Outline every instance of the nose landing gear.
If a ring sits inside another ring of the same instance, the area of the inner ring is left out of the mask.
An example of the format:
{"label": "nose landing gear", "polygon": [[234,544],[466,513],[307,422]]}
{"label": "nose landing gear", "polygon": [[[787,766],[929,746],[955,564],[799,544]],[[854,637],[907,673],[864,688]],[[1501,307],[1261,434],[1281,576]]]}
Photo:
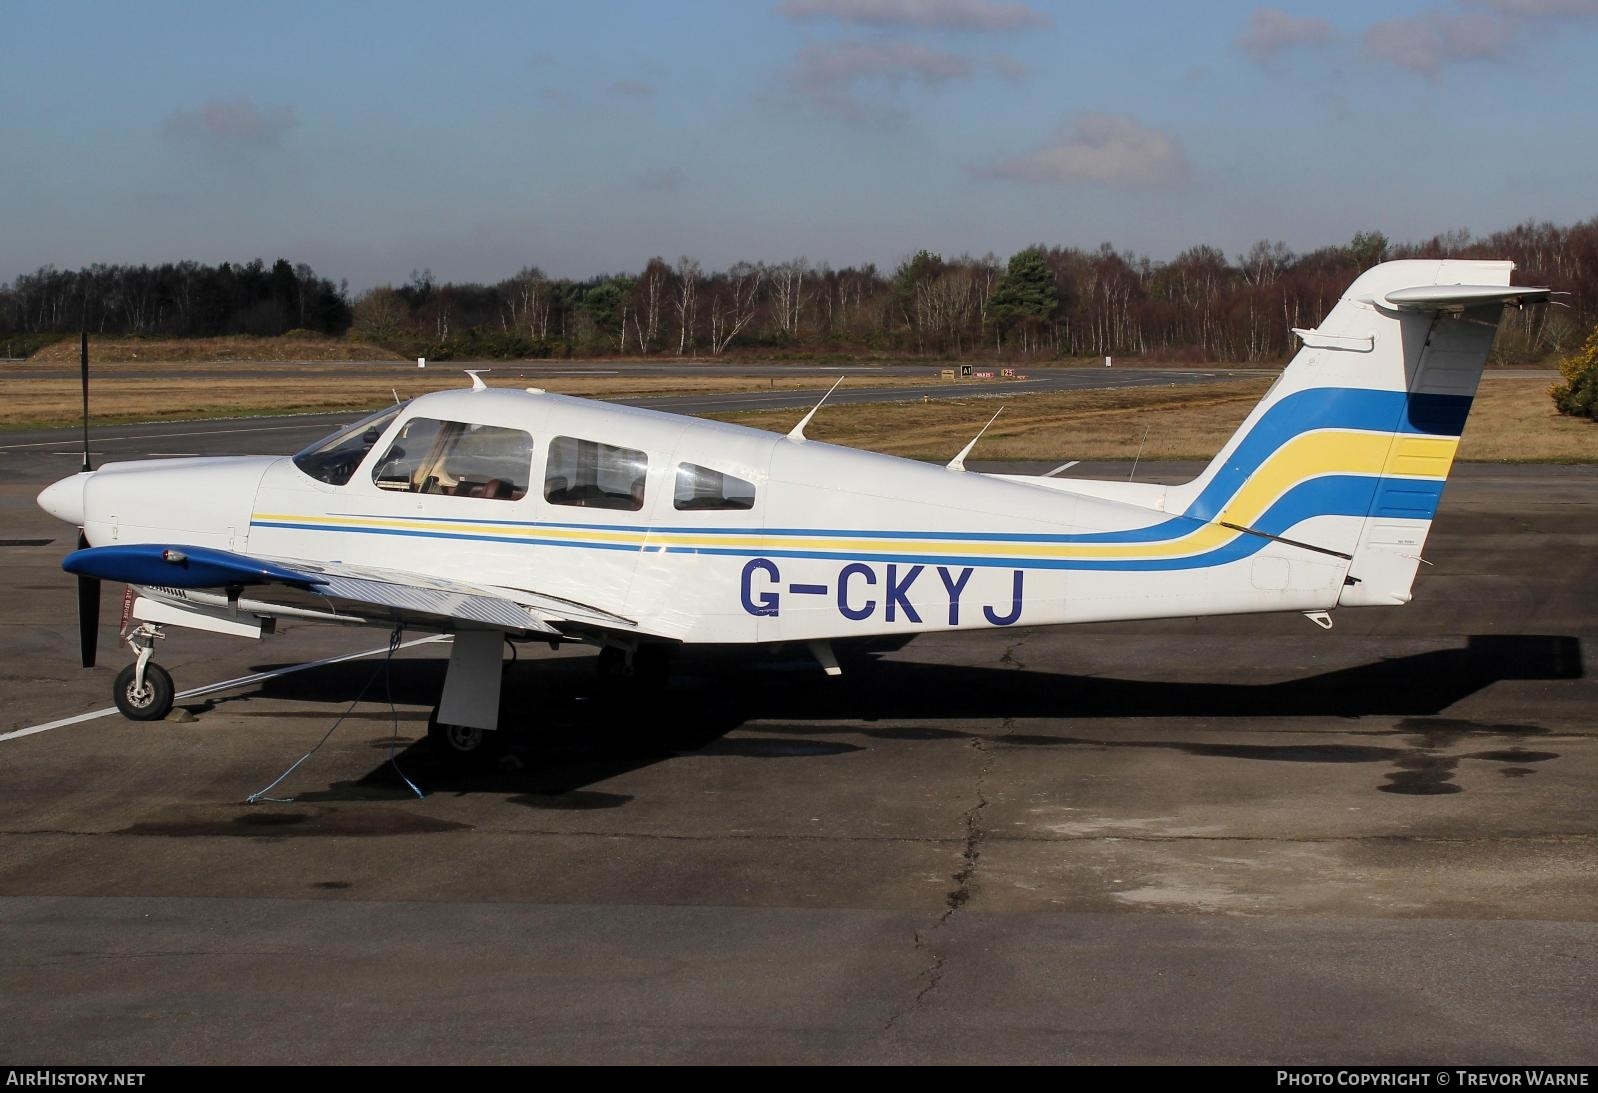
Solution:
{"label": "nose landing gear", "polygon": [[117,708],[126,718],[136,721],[156,721],[165,718],[174,706],[175,688],[171,675],[151,660],[155,641],[165,636],[158,625],[142,623],[126,638],[136,657],[134,663],[127,665],[117,674],[113,686],[113,699]]}

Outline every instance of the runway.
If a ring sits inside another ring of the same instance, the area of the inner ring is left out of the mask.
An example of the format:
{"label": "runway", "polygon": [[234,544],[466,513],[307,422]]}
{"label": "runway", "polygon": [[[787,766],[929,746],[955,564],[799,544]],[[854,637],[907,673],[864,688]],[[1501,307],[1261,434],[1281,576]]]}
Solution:
{"label": "runway", "polygon": [[[1588,670],[1598,569],[1598,467],[1463,466],[1451,478],[1409,607],[1337,612],[1330,633],[1295,615],[933,635],[896,647],[850,649],[836,681],[799,658],[682,660],[666,700],[637,703],[596,684],[589,650],[525,648],[510,681],[527,716],[515,769],[451,776],[436,766],[421,737],[442,674],[443,646],[328,665],[185,701],[191,720],[139,726],[106,716],[0,742],[0,1055],[31,1064],[233,1062],[897,1062],[1594,1063],[1598,964],[1598,688]],[[1,734],[101,709],[126,654],[115,647],[116,590],[107,589],[99,669],[78,669],[71,580],[58,568],[72,532],[32,506],[36,490],[73,466],[71,435],[0,438],[7,594],[0,609]],[[382,646],[383,634],[290,626],[262,645],[175,632],[159,651],[181,689]],[[335,417],[100,430],[103,459],[169,451],[288,451],[326,432]],[[279,789],[292,803],[242,804],[314,744],[362,691],[366,695],[326,745]],[[428,795],[414,800],[389,763],[391,754]],[[1183,478],[1193,467],[1155,464],[1138,477]]]}
{"label": "runway", "polygon": [[[814,388],[675,395],[619,399],[626,404],[676,413],[699,415],[766,409],[793,409],[797,418],[820,399],[841,375],[845,381],[829,396],[829,404],[871,404],[951,398],[1000,397],[1037,392],[1212,383],[1257,377],[1266,373],[1255,370],[1184,370],[1157,368],[1041,368],[1024,379],[955,381],[929,380],[926,384],[871,386],[872,377],[931,376],[937,369],[922,365],[859,367],[829,370],[795,366],[697,365],[676,367],[628,365],[629,374],[700,376],[721,375],[813,375],[819,382]],[[289,454],[328,434],[339,425],[359,418],[359,413],[343,412],[225,420],[175,421],[94,427],[89,440],[97,465],[103,461],[205,454]],[[0,467],[19,474],[48,473],[48,468],[71,469],[63,460],[81,459],[82,437],[80,428],[0,430]],[[487,377],[496,386],[531,386],[574,370],[534,365],[503,366]],[[440,366],[424,375],[429,385],[441,389],[465,380],[456,366]],[[294,377],[286,365],[281,372],[253,366],[240,372],[241,378]],[[172,365],[158,374],[164,379],[183,374],[183,365]]]}

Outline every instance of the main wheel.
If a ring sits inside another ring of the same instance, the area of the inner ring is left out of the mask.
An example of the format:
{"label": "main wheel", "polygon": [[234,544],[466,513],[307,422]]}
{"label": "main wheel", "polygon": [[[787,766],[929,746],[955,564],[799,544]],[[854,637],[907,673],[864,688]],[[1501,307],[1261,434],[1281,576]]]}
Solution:
{"label": "main wheel", "polygon": [[469,726],[441,723],[438,719],[438,708],[434,706],[428,722],[427,737],[433,750],[446,764],[464,769],[485,764],[500,756],[507,749],[509,732],[503,728],[491,731]]}
{"label": "main wheel", "polygon": [[117,674],[113,686],[113,698],[118,709],[126,718],[136,721],[154,721],[164,719],[173,707],[175,695],[173,680],[167,671],[152,661],[145,665],[143,688],[136,686],[136,665],[128,664]]}

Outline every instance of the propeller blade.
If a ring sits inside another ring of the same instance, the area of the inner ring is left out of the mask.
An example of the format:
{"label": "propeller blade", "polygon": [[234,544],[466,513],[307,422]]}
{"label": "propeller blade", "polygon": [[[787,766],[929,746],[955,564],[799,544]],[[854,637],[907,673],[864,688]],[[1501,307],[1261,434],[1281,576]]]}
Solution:
{"label": "propeller blade", "polygon": [[82,471],[87,472],[92,471],[89,449],[89,371],[88,336],[86,329],[81,332],[80,358],[81,372],[82,406],[83,458]]}
{"label": "propeller blade", "polygon": [[[96,663],[100,613],[101,579],[80,575],[77,579],[77,599],[80,634],[80,648],[83,668],[93,668]],[[80,528],[78,539],[78,548],[83,549],[89,546],[86,536]]]}

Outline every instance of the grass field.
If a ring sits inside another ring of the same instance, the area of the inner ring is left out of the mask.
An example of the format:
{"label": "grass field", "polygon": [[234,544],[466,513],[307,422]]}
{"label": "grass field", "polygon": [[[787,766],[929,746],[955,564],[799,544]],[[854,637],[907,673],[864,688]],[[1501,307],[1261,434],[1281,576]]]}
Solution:
{"label": "grass field", "polygon": [[[976,459],[1131,459],[1208,459],[1233,432],[1271,382],[1265,378],[1208,385],[1134,388],[825,407],[807,431],[815,439],[923,459],[947,461],[1001,405],[1004,411],[973,452]],[[185,376],[169,379],[96,374],[90,414],[96,424],[364,409],[462,380],[457,374],[422,373],[403,363],[356,366],[326,362],[308,362],[259,378],[238,378],[229,364],[184,364]],[[1546,393],[1547,381],[1488,373],[1470,417],[1459,455],[1466,460],[1532,462],[1598,462],[1598,424],[1557,415]],[[64,426],[78,423],[78,381],[34,375],[61,365],[38,359],[0,368],[0,428]],[[616,376],[542,376],[532,382],[559,392],[596,398],[622,398],[656,394],[814,388],[817,378]],[[799,417],[797,410],[718,415],[724,420],[785,433]],[[921,383],[921,378],[873,379],[871,387]],[[514,385],[515,364],[501,367],[500,385]]]}
{"label": "grass field", "polygon": [[[1267,390],[1269,379],[1211,385],[1122,389],[865,406],[825,406],[806,431],[810,438],[915,458],[944,461],[954,456],[1001,404],[1005,409],[974,450],[973,459],[1132,459],[1140,454],[1143,459],[1208,459],[1217,452]],[[1468,421],[1458,458],[1492,462],[1598,462],[1598,424],[1558,415],[1547,395],[1545,381],[1487,375]],[[724,420],[775,431],[788,431],[798,416],[793,410],[719,415]]]}
{"label": "grass field", "polygon": [[[97,424],[369,409],[380,406],[397,394],[402,398],[466,383],[463,375],[451,365],[422,372],[410,364],[366,366],[312,362],[258,377],[237,377],[231,365],[185,364],[183,377],[117,377],[114,366],[96,368],[91,391],[91,421]],[[598,398],[623,398],[660,394],[814,388],[822,381],[813,376],[771,377],[539,376],[519,380],[561,393]],[[33,374],[47,369],[60,372],[60,365],[31,362],[0,367],[0,428],[68,426],[80,422],[80,384],[76,378],[52,378]],[[498,386],[516,386],[514,363],[487,377]],[[926,377],[872,379],[872,386],[897,386],[925,382]]]}
{"label": "grass field", "polygon": [[[146,339],[110,336],[102,337],[90,336],[90,356],[94,364],[146,363],[325,361],[400,360],[397,354],[374,344],[353,340],[315,336],[258,338],[245,336],[178,339]],[[80,355],[80,341],[75,336],[46,346],[28,358],[31,363],[77,363]]]}

